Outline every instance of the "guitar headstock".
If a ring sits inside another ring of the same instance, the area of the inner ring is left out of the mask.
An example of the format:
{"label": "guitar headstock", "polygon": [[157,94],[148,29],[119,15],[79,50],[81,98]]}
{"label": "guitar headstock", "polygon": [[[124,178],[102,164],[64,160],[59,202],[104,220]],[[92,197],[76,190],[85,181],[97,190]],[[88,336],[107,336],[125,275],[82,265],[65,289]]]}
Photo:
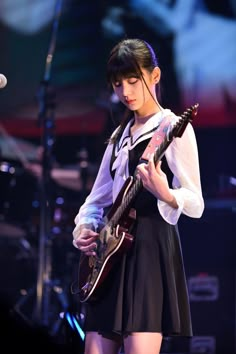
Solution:
{"label": "guitar headstock", "polygon": [[189,108],[181,115],[177,121],[173,126],[171,124],[172,116],[166,116],[162,121],[142,155],[139,161],[148,161],[154,152],[154,159],[155,165],[158,160],[162,157],[169,144],[170,144],[174,137],[181,137],[188,123],[193,121],[194,117],[197,115],[197,111],[199,104],[195,104]]}
{"label": "guitar headstock", "polygon": [[178,122],[177,122],[173,132],[175,137],[181,137],[188,123],[193,121],[196,116],[197,116],[199,104],[197,102],[196,104],[185,110]]}

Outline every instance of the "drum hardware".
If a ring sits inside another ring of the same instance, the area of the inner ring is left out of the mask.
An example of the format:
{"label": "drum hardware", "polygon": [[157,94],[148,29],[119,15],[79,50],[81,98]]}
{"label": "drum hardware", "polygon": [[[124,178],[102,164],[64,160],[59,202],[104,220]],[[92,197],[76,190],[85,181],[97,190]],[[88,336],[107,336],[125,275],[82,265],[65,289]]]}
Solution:
{"label": "drum hardware", "polygon": [[[51,193],[52,151],[54,144],[54,130],[55,126],[54,117],[54,110],[55,106],[54,99],[54,94],[50,86],[50,74],[56,40],[59,19],[61,12],[62,0],[57,0],[55,18],[53,25],[53,31],[46,62],[44,77],[38,93],[39,107],[39,124],[42,129],[41,144],[43,148],[42,167],[42,178],[38,180],[39,202],[39,227],[37,277],[36,284],[31,288],[22,292],[19,300],[15,303],[14,310],[21,315],[22,318],[45,328],[51,333],[55,335],[58,329],[58,315],[55,323],[55,306],[61,310],[58,313],[67,311],[68,303],[65,288],[59,279],[53,279],[52,254],[52,244],[55,234],[55,229],[52,230],[52,222],[51,217],[54,205]],[[60,222],[63,216],[56,209],[53,222]],[[20,154],[16,154],[23,166],[29,162]],[[24,242],[24,234],[22,242],[23,251],[27,253],[30,248],[28,244]],[[30,303],[33,309],[27,312]],[[79,173],[76,169],[76,177]],[[56,300],[51,301],[54,296]],[[14,176],[15,171],[11,174]],[[81,184],[83,189],[84,183]]]}
{"label": "drum hardware", "polygon": [[[0,208],[0,237],[18,238],[25,237],[27,233],[27,227],[30,222],[30,219],[32,211],[32,204],[33,194],[35,190],[35,180],[31,175],[27,175],[23,167],[18,166],[16,162],[2,161],[0,164],[0,193],[1,197]],[[27,186],[27,192],[26,194],[25,186]]]}
{"label": "drum hardware", "polygon": [[9,173],[11,175],[15,174],[16,171],[14,166],[10,164],[8,163],[10,162],[3,161],[0,165],[0,171],[3,173]]}
{"label": "drum hardware", "polygon": [[[51,68],[56,42],[58,28],[62,7],[62,0],[57,0],[55,10],[55,17],[53,22],[52,33],[46,60],[45,67],[44,76],[39,88],[37,96],[39,104],[38,125],[42,128],[41,141],[41,145],[43,149],[42,164],[42,177],[38,180],[39,198],[39,206],[40,210],[39,221],[38,263],[36,286],[23,298],[16,303],[14,308],[18,313],[22,313],[22,305],[31,300],[33,295],[35,301],[32,312],[30,310],[30,318],[33,323],[46,329],[50,334],[55,335],[55,327],[58,328],[57,320],[61,311],[66,311],[68,304],[68,300],[63,287],[59,279],[53,279],[52,275],[53,271],[52,262],[52,243],[53,241],[51,229],[51,218],[53,206],[53,199],[51,194],[52,188],[52,180],[51,175],[53,158],[52,153],[54,145],[55,136],[54,108],[55,110],[55,95],[50,84]],[[56,316],[56,322],[54,322],[55,308],[59,305],[60,310]],[[51,298],[56,296],[56,301]]]}

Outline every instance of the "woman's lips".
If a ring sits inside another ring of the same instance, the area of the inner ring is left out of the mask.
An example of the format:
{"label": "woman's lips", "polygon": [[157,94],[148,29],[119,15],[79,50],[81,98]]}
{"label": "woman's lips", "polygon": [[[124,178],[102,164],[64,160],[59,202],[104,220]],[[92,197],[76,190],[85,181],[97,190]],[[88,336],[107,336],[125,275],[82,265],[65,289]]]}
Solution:
{"label": "woman's lips", "polygon": [[129,105],[133,104],[134,102],[135,104],[135,100],[128,100],[125,102]]}

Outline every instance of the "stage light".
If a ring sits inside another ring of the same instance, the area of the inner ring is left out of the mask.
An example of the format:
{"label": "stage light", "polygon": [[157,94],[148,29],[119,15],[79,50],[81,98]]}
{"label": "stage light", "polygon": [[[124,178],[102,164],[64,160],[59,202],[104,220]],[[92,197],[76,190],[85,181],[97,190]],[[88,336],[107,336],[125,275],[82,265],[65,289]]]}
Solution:
{"label": "stage light", "polygon": [[65,314],[64,312],[64,317],[67,321],[71,328],[75,331],[77,331],[77,332],[82,340],[83,342],[85,338],[85,334],[81,326],[81,325],[75,315],[71,314],[70,312],[66,312]]}

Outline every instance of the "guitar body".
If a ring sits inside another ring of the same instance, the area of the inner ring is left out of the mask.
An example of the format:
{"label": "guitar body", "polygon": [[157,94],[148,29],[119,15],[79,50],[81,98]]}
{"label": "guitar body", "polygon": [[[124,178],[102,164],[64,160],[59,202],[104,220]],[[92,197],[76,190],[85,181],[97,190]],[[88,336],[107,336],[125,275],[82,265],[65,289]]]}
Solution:
{"label": "guitar body", "polygon": [[105,279],[107,278],[111,270],[120,258],[122,254],[126,253],[130,248],[133,241],[133,236],[128,231],[134,222],[136,217],[135,209],[130,209],[128,215],[120,220],[120,224],[113,224],[113,218],[117,210],[117,206],[119,206],[126,194],[132,184],[133,177],[130,177],[125,183],[116,200],[106,217],[107,222],[100,232],[97,242],[96,256],[86,256],[83,252],[80,257],[78,278],[79,284],[79,297],[81,302],[92,301],[96,300],[99,294],[102,292]]}

